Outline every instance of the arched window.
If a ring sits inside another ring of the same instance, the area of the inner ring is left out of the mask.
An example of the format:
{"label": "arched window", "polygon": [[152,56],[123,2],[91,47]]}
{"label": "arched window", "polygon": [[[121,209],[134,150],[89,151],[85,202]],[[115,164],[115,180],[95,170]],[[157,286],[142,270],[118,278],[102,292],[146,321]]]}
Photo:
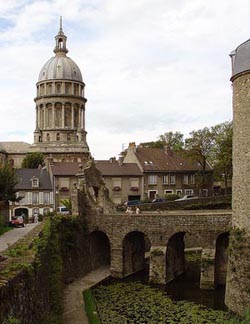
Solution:
{"label": "arched window", "polygon": [[48,132],[46,136],[47,142],[51,141],[50,140],[50,134]]}
{"label": "arched window", "polygon": [[60,141],[60,133],[57,133],[56,136],[56,141]]}

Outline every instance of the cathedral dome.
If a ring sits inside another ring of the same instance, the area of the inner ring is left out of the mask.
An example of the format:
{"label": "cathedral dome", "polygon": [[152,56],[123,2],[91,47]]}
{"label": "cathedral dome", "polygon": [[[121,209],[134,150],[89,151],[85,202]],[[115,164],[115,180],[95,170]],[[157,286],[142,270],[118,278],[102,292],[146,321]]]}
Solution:
{"label": "cathedral dome", "polygon": [[56,45],[54,49],[55,56],[48,60],[41,70],[39,75],[38,82],[41,82],[47,80],[60,79],[71,80],[81,82],[83,82],[81,72],[79,68],[75,62],[65,54],[69,53],[66,47],[67,38],[62,29],[62,21],[60,18],[60,28],[58,33],[55,37]]}
{"label": "cathedral dome", "polygon": [[58,55],[56,52],[56,56],[49,59],[46,63],[42,68],[39,75],[38,82],[54,79],[61,79],[72,80],[80,82],[83,82],[82,77],[81,71],[80,70],[76,63],[71,59],[65,55]]}

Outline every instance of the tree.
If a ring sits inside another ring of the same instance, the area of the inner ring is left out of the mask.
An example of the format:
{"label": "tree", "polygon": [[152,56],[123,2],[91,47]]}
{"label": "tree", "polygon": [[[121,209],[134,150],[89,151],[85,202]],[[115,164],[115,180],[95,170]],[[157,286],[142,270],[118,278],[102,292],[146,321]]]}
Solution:
{"label": "tree", "polygon": [[140,143],[139,147],[150,148],[164,148],[166,145],[170,147],[170,148],[174,150],[178,150],[182,149],[184,145],[183,134],[177,131],[175,132],[169,131],[171,132],[167,132],[162,135],[160,135],[157,141],[155,141]]}
{"label": "tree", "polygon": [[227,194],[228,188],[228,180],[232,180],[232,150],[233,128],[233,124],[231,121],[229,121],[213,126],[211,129],[214,138],[213,159],[213,165],[215,176],[218,180],[223,180],[225,188],[225,194]]}
{"label": "tree", "polygon": [[185,155],[200,164],[201,168],[201,170],[199,174],[201,179],[201,188],[204,189],[205,187],[206,179],[206,175],[207,175],[206,171],[210,169],[208,167],[209,159],[210,159],[212,155],[212,151],[214,143],[214,137],[210,129],[206,127],[197,131],[193,131],[190,133],[190,137],[185,140]]}
{"label": "tree", "polygon": [[5,202],[9,200],[14,201],[16,200],[15,190],[14,188],[18,181],[16,174],[15,169],[12,168],[9,163],[5,163],[0,165],[0,201],[5,201]]}
{"label": "tree", "polygon": [[174,150],[179,150],[183,148],[184,146],[184,141],[183,139],[184,135],[180,132],[177,131],[175,132],[170,131],[165,133],[164,134],[159,136],[159,140],[163,142],[164,144],[168,146]]}
{"label": "tree", "polygon": [[28,168],[35,169],[39,167],[39,165],[43,166],[44,164],[44,158],[42,153],[38,152],[33,152],[35,153],[27,153],[22,163],[22,168]]}

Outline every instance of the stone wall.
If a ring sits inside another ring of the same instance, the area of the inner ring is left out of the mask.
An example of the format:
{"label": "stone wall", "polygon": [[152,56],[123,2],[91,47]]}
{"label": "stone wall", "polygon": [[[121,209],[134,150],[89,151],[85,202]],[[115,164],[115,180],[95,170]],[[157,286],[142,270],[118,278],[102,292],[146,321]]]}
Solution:
{"label": "stone wall", "polygon": [[249,183],[250,179],[249,175],[250,161],[250,138],[249,134],[250,112],[250,77],[248,69],[247,73],[243,73],[236,76],[233,81],[233,108],[234,112],[233,127],[233,199],[232,206],[233,212],[232,223],[233,229],[229,244],[230,248],[226,292],[226,305],[233,311],[242,314],[245,308],[250,305],[250,230],[250,187]]}

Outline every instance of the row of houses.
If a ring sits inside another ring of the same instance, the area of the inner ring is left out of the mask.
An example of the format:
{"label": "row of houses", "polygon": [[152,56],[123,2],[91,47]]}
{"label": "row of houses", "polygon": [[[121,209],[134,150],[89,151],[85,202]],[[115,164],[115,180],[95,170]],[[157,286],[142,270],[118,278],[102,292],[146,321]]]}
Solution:
{"label": "row of houses", "polygon": [[[163,197],[167,194],[174,193],[180,196],[194,194],[192,195],[208,196],[213,194],[213,179],[211,166],[207,163],[206,170],[207,175],[205,184],[202,188],[198,185],[196,177],[197,172],[201,170],[201,166],[197,163],[172,150],[168,146],[162,149],[154,148],[137,147],[135,143],[131,143],[123,156],[118,159],[114,158],[107,160],[96,160],[95,163],[97,169],[102,173],[105,184],[109,191],[109,195],[112,201],[116,204],[120,204],[128,200],[151,200],[157,197]],[[16,186],[17,194],[19,201],[10,203],[10,217],[23,213],[31,217],[35,214],[46,214],[56,209],[62,205],[62,200],[67,199],[72,200],[76,193],[78,174],[83,167],[83,164],[78,162],[54,162],[50,160],[46,167],[35,169],[17,169],[18,183]]]}

